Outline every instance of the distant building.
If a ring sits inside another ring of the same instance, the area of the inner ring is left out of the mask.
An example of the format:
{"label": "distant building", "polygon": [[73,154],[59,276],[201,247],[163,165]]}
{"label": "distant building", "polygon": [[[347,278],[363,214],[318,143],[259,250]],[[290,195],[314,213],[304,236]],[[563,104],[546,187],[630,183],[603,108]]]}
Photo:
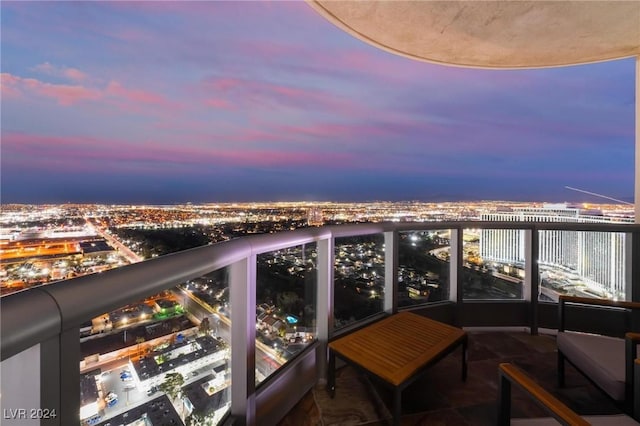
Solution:
{"label": "distant building", "polygon": [[[197,381],[184,386],[183,390],[185,397],[185,405],[189,414],[193,413],[201,417],[207,417],[215,419],[219,419],[224,416],[230,407],[230,377],[228,377],[228,367],[225,363],[213,368],[212,373]],[[218,424],[214,420],[214,424]]]}
{"label": "distant building", "polygon": [[286,325],[284,321],[277,317],[273,315],[265,314],[261,314],[257,319],[257,325],[259,330],[268,332],[269,333],[274,333],[278,334],[282,330],[286,330]]}
{"label": "distant building", "polygon": [[47,238],[67,239],[71,238],[94,237],[97,235],[96,231],[92,227],[88,227],[67,227],[60,229],[56,229],[48,230],[46,234]]}
{"label": "distant building", "polygon": [[162,395],[144,404],[136,406],[105,421],[96,426],[113,426],[117,425],[138,426],[145,426],[150,425],[154,426],[161,425],[183,425],[180,415],[176,412],[175,408],[166,395]]}
{"label": "distant building", "polygon": [[324,223],[323,213],[322,210],[316,207],[315,207],[308,209],[307,216],[307,224],[310,226],[322,226]]}
{"label": "distant building", "polygon": [[[625,233],[548,230],[539,232],[539,263],[543,265],[566,268],[580,276],[587,285],[616,297],[625,298]],[[521,221],[587,223],[633,223],[633,219],[605,217],[598,210],[585,210],[565,204],[546,204],[541,208],[526,207],[481,214],[481,220],[486,221]],[[486,262],[517,264],[523,265],[525,258],[525,230],[486,229],[481,231],[480,244],[480,256]]]}
{"label": "distant building", "polygon": [[166,299],[156,299],[154,304],[154,308],[156,311],[158,317],[170,317],[176,315],[181,315],[184,311],[182,306],[177,302],[172,300]]}
{"label": "distant building", "polygon": [[139,379],[141,389],[149,389],[154,386],[159,386],[164,380],[167,373],[177,372],[186,377],[193,371],[228,359],[230,354],[228,347],[222,341],[209,336],[203,336],[191,341],[172,344],[133,363],[135,374]]}
{"label": "distant building", "polygon": [[12,228],[0,228],[0,241],[13,241],[15,240],[19,237],[20,233],[20,229]]}
{"label": "distant building", "polygon": [[82,375],[80,381],[80,419],[83,420],[96,418],[99,416],[100,408],[100,397],[97,382],[97,378],[100,374],[100,370],[94,370]]}
{"label": "distant building", "polygon": [[83,255],[99,255],[115,251],[105,240],[101,239],[96,239],[98,240],[83,241],[78,244]]}
{"label": "distant building", "polygon": [[306,343],[314,339],[315,328],[296,326],[294,327],[287,327],[285,332],[284,339],[289,343]]}
{"label": "distant building", "polygon": [[97,235],[94,229],[87,227],[65,227],[56,229],[36,228],[25,229],[13,228],[0,228],[0,240],[18,241],[47,239],[75,239],[89,237],[93,238]]}

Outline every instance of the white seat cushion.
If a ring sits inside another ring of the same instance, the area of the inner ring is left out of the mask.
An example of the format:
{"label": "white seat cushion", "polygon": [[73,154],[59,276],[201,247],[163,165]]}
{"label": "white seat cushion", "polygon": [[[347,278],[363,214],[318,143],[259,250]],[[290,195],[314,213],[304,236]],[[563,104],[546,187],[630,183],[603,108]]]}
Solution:
{"label": "white seat cushion", "polygon": [[621,338],[573,332],[559,332],[557,336],[557,345],[559,350],[580,370],[615,400],[622,402],[625,398],[625,340]]}

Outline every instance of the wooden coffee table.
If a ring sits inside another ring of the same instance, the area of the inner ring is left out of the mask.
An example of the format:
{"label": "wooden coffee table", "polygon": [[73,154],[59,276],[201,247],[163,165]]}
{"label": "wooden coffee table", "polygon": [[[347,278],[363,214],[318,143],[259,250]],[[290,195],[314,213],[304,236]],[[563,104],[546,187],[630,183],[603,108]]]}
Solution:
{"label": "wooden coffee table", "polygon": [[458,347],[462,345],[462,380],[466,380],[467,370],[466,360],[467,334],[461,329],[409,312],[401,312],[365,327],[329,343],[328,389],[332,398],[335,394],[335,360],[336,356],[355,366],[360,368],[373,375],[392,388],[394,392],[393,425],[399,425],[401,416],[401,392],[431,366]]}

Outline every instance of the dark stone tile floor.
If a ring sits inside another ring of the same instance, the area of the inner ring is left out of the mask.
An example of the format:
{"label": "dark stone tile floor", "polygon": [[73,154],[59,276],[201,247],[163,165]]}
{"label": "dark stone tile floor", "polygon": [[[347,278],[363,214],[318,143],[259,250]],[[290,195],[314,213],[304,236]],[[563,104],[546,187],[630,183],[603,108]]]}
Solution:
{"label": "dark stone tile floor", "polygon": [[[543,335],[533,336],[524,332],[481,332],[471,331],[469,335],[468,360],[468,376],[466,382],[461,381],[461,351],[457,350],[432,367],[423,377],[406,388],[402,397],[402,426],[435,425],[477,426],[494,425],[496,421],[498,390],[498,363],[512,362],[528,373],[545,388],[579,414],[614,414],[622,411],[569,364],[566,368],[566,387],[557,388],[556,365],[556,345],[554,336]],[[336,397],[331,399],[323,386],[318,386],[307,393],[279,424],[281,426],[386,425],[391,416],[392,394],[387,388],[347,366],[337,370]],[[537,417],[544,416],[542,409],[518,390],[512,387],[512,417]]]}

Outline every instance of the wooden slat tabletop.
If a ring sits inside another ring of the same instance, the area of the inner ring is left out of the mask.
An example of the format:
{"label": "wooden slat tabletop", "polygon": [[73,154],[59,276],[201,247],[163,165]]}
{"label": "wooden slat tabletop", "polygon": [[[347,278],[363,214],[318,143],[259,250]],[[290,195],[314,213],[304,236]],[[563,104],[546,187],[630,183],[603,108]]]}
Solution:
{"label": "wooden slat tabletop", "polygon": [[337,353],[396,386],[413,376],[419,369],[443,352],[459,342],[465,335],[464,330],[409,312],[401,312],[329,343],[329,347]]}

